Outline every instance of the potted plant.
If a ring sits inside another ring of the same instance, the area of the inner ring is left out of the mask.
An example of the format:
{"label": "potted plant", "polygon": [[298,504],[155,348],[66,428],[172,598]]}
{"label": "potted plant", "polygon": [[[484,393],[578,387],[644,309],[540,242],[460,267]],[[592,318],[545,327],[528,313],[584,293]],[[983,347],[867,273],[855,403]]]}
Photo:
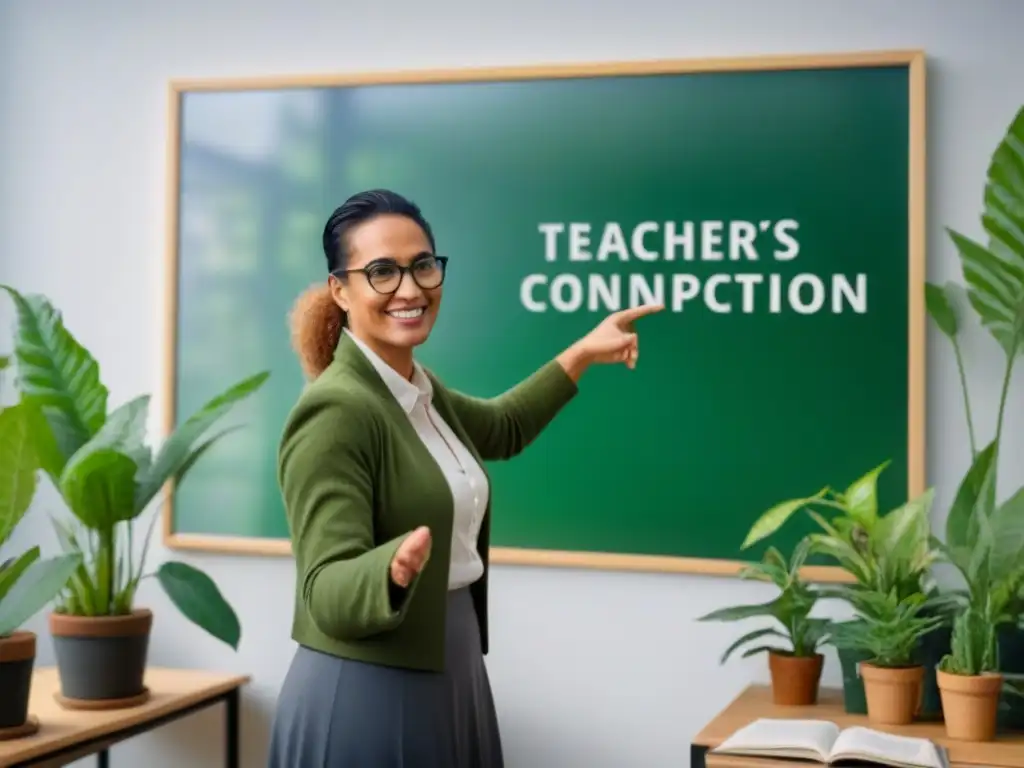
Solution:
{"label": "potted plant", "polygon": [[994,440],[979,451],[959,487],[947,518],[945,540],[941,545],[944,558],[958,570],[966,586],[959,592],[964,604],[954,625],[952,649],[938,664],[938,677],[948,733],[951,737],[972,740],[987,740],[993,737],[999,723],[1000,705],[1012,707],[1017,698],[1011,686],[1004,688],[1004,681],[1017,675],[1002,673],[1008,662],[1001,658],[1002,648],[998,641],[1000,627],[1014,627],[1019,620],[1021,595],[1024,584],[1024,490],[1019,490],[1003,503],[997,503],[995,486],[997,445]]}
{"label": "potted plant", "polygon": [[[977,441],[960,339],[969,312],[986,329],[1004,354],[1004,364],[991,456],[984,461],[991,463],[991,493],[997,491],[997,449],[1001,442],[1010,384],[1016,361],[1024,349],[1024,279],[1019,262],[1024,251],[1024,190],[1019,182],[1019,167],[1024,160],[1020,148],[1024,139],[1024,109],[1018,110],[991,157],[985,178],[981,223],[985,241],[976,241],[952,229],[947,230],[958,254],[965,284],[964,288],[954,283],[926,284],[925,303],[935,325],[952,344],[967,424],[972,471],[983,453]],[[1024,670],[1024,603],[1016,593],[1007,597],[1003,616],[995,625],[998,665],[1005,678],[1020,677]],[[951,559],[961,561],[958,567],[966,576],[971,567],[967,553],[962,550],[972,510],[961,505],[959,510],[949,512],[955,523],[946,530],[959,540]],[[998,721],[1007,727],[1024,728],[1024,697],[1004,695]],[[1024,525],[1024,505],[1018,503],[998,524],[1004,527]],[[976,611],[984,609],[974,596],[972,600]],[[976,471],[976,480],[986,473]],[[968,581],[976,581],[977,570]],[[996,508],[989,503],[988,512]]]}
{"label": "potted plant", "polygon": [[847,598],[857,607],[858,620],[831,627],[831,641],[836,647],[861,651],[866,657],[858,666],[864,684],[869,722],[888,725],[903,725],[913,721],[921,707],[925,667],[917,659],[920,639],[942,621],[942,617],[926,613],[927,599],[922,593],[901,598],[893,591],[885,594],[855,585]]}
{"label": "potted plant", "polygon": [[153,616],[150,610],[137,604],[137,591],[144,578],[153,575],[182,614],[214,637],[237,649],[241,632],[238,617],[208,575],[183,562],[165,562],[152,573],[145,571],[155,514],[140,539],[134,528],[168,483],[181,483],[189,470],[230,428],[208,437],[207,433],[235,404],[257,391],[269,374],[261,373],[246,379],[213,398],[172,432],[155,451],[145,443],[149,396],[138,397],[108,412],[108,393],[95,360],[66,328],[61,315],[44,296],[23,296],[11,287],[1,286],[12,297],[17,317],[14,355],[22,398],[40,412],[31,432],[41,467],[59,492],[71,514],[55,524],[64,550],[81,558],[49,619],[61,684],[61,704],[71,708],[112,708],[139,704],[148,697],[144,676]]}
{"label": "potted plant", "polygon": [[[921,716],[934,717],[941,707],[933,667],[948,650],[949,622],[946,611],[953,598],[939,593],[931,574],[932,565],[940,558],[939,549],[932,540],[929,516],[935,492],[930,489],[888,513],[880,514],[877,489],[878,479],[890,462],[883,462],[855,480],[841,493],[827,486],[811,496],[789,499],[773,506],[756,520],[742,546],[744,550],[772,535],[796,513],[803,510],[815,521],[819,531],[809,535],[810,553],[828,556],[850,575],[852,584],[821,589],[819,596],[824,599],[841,599],[856,608],[860,592],[893,595],[897,603],[924,594],[929,598],[919,610],[939,617],[940,621],[930,623],[931,629],[919,637],[915,653],[925,670]],[[863,714],[867,713],[867,699],[860,671],[862,662],[868,660],[868,649],[855,644],[836,645],[843,675],[844,706],[848,713]],[[838,631],[843,632],[844,626],[837,623]]]}
{"label": "potted plant", "polygon": [[995,622],[985,612],[974,606],[967,606],[954,622],[951,653],[942,659],[938,667],[938,683],[942,698],[946,733],[950,738],[976,742],[992,740],[995,736],[1003,677],[997,670]]}
{"label": "potted plant", "polygon": [[[0,739],[27,735],[38,729],[38,722],[30,720],[28,710],[32,676],[36,655],[37,638],[35,633],[19,628],[59,594],[77,564],[77,557],[70,555],[40,560],[40,547],[32,547],[20,555],[0,563],[0,692]],[[35,493],[38,467],[29,434],[28,404],[17,405],[0,410],[0,546],[4,545],[29,508]]]}
{"label": "potted plant", "polygon": [[[755,618],[770,618],[776,626],[763,627],[744,634],[727,648],[719,661],[724,664],[732,654],[745,646],[742,657],[746,658],[759,653],[767,653],[774,703],[782,705],[802,706],[816,704],[824,658],[817,648],[827,640],[828,620],[809,616],[817,600],[815,590],[800,579],[799,570],[807,556],[809,542],[804,540],[795,549],[788,564],[779,551],[773,547],[767,550],[762,561],[744,568],[740,577],[771,581],[779,590],[778,596],[767,603],[722,608],[700,617],[699,621],[737,621]],[[783,646],[771,641],[774,637],[783,640]]]}

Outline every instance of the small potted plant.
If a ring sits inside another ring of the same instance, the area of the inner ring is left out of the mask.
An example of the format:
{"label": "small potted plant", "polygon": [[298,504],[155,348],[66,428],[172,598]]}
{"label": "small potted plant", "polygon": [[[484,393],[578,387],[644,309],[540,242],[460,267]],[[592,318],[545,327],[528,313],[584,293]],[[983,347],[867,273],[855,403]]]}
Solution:
{"label": "small potted plant", "polygon": [[81,559],[49,619],[61,687],[60,704],[70,708],[115,708],[138,705],[149,697],[143,681],[154,614],[136,603],[137,589],[144,578],[153,575],[182,614],[214,637],[237,649],[241,632],[237,616],[209,576],[184,562],[165,562],[152,574],[145,567],[155,514],[143,536],[136,537],[135,527],[168,483],[180,484],[192,466],[231,428],[207,437],[207,433],[234,405],[256,392],[269,375],[264,372],[246,379],[213,398],[172,432],[155,452],[146,443],[149,396],[141,396],[107,412],[108,393],[95,360],[66,328],[59,312],[42,296],[24,296],[9,286],[0,286],[13,298],[17,319],[14,354],[22,400],[39,407],[40,417],[31,431],[40,464],[62,497],[71,514],[55,524],[63,549]]}
{"label": "small potted plant", "polygon": [[[939,593],[931,573],[932,565],[941,558],[941,552],[932,540],[929,516],[934,496],[933,488],[885,513],[879,512],[878,479],[890,462],[885,462],[863,474],[841,492],[827,486],[812,496],[793,498],[774,505],[756,520],[742,546],[744,550],[770,536],[798,512],[803,511],[813,520],[819,530],[809,535],[811,553],[829,558],[850,575],[853,587],[822,588],[819,596],[823,599],[840,599],[853,605],[859,592],[865,591],[895,596],[896,601],[927,594],[924,612],[941,619],[929,624],[934,628],[920,637],[916,653],[925,668],[923,714],[937,718],[940,705],[933,667],[949,648],[949,623],[945,608],[954,598]],[[867,660],[867,650],[854,645],[840,645],[837,649],[843,674],[844,705],[847,712],[857,714],[867,713],[866,693],[859,670],[861,662]]]}
{"label": "small potted plant", "polygon": [[859,672],[864,684],[869,722],[886,725],[905,725],[914,720],[921,706],[925,668],[919,660],[920,639],[940,624],[943,618],[928,611],[928,599],[921,593],[900,598],[893,592],[885,594],[853,586],[848,597],[857,609],[857,620],[832,625],[830,642],[838,648],[851,649],[862,652],[867,659],[860,662]]}
{"label": "small potted plant", "polygon": [[937,673],[939,689],[942,698],[946,733],[950,738],[976,742],[993,740],[996,732],[998,711],[1004,677],[997,671],[995,623],[981,610],[969,605],[957,617],[953,627],[951,652],[940,661]]}
{"label": "small potted plant", "polygon": [[756,618],[770,618],[774,625],[760,628],[747,633],[733,642],[722,655],[720,662],[724,664],[733,653],[747,645],[741,656],[745,658],[760,653],[767,653],[774,702],[781,705],[802,706],[816,704],[824,658],[818,649],[827,639],[828,620],[809,617],[818,597],[814,589],[800,579],[799,571],[808,553],[809,542],[805,539],[795,549],[788,564],[779,551],[773,547],[767,549],[762,561],[742,569],[740,577],[769,581],[779,588],[778,596],[767,603],[726,607],[700,617],[699,621],[737,621]]}
{"label": "small potted plant", "polygon": [[[77,557],[70,555],[40,560],[40,549],[34,546],[25,552],[0,564],[0,700],[0,738],[26,736],[38,729],[38,723],[30,719],[28,710],[32,676],[36,655],[36,634],[19,628],[59,594],[77,564]],[[35,492],[38,467],[29,436],[29,405],[19,404],[0,411],[0,547],[5,543],[28,510]]]}

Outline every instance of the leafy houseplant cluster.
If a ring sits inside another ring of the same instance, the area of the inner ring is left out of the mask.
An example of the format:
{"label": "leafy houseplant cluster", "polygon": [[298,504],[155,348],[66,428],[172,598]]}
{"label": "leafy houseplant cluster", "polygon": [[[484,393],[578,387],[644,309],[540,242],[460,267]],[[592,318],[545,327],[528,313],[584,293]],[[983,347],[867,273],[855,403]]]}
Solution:
{"label": "leafy houseplant cluster", "polygon": [[11,287],[2,286],[14,303],[17,318],[14,347],[18,389],[31,417],[29,432],[38,465],[58,491],[70,514],[53,521],[62,547],[76,565],[63,584],[50,620],[65,707],[95,706],[98,699],[112,707],[136,704],[148,696],[143,681],[153,616],[149,609],[137,605],[137,592],[143,580],[153,575],[182,614],[214,637],[237,649],[241,632],[237,616],[208,575],[183,562],[164,562],[152,573],[146,571],[147,555],[156,515],[152,515],[144,532],[136,526],[169,483],[180,484],[197,461],[232,429],[208,433],[238,403],[258,390],[269,374],[263,373],[247,378],[209,401],[171,433],[155,451],[145,443],[149,396],[141,396],[108,411],[108,392],[96,361],[65,327],[61,314],[42,296],[24,296]]}
{"label": "leafy houseplant cluster", "polygon": [[[1024,348],[1024,109],[1019,110],[989,162],[983,198],[984,204],[981,220],[986,242],[978,242],[958,232],[948,230],[959,255],[966,291],[953,284],[927,286],[926,304],[933,321],[951,343],[956,357],[970,444],[972,462],[959,487],[947,519],[943,551],[945,559],[956,567],[964,583],[962,606],[954,624],[950,653],[941,662],[938,672],[947,729],[951,736],[975,740],[992,739],[997,729],[1000,705],[1005,679],[1024,672],[1024,593],[1024,487],[998,503],[998,470],[1006,405],[1015,364]],[[979,450],[960,344],[965,292],[968,305],[1004,353],[1004,366],[994,438]],[[1024,715],[1018,698],[1011,695],[1004,698],[1005,725],[1024,727]]]}
{"label": "leafy houseplant cluster", "polygon": [[[733,642],[722,655],[721,663],[726,662],[733,653],[746,646],[742,654],[744,658],[761,653],[768,654],[774,702],[785,705],[807,705],[816,702],[824,658],[818,649],[827,638],[828,621],[809,616],[819,596],[815,589],[801,580],[799,572],[807,556],[809,541],[793,552],[788,562],[776,548],[768,548],[762,561],[741,570],[740,577],[768,581],[778,588],[779,594],[770,602],[722,608],[701,617],[700,621],[737,621],[757,618],[772,619],[774,624],[748,632]],[[784,647],[779,647],[778,639],[784,641]]]}
{"label": "leafy houseplant cluster", "polygon": [[[929,514],[934,494],[930,490],[885,514],[879,514],[878,480],[888,461],[863,474],[840,493],[827,486],[812,496],[789,499],[772,507],[756,521],[742,546],[748,548],[777,531],[795,514],[803,509],[820,529],[806,537],[809,553],[830,556],[850,577],[851,583],[820,589],[821,597],[842,600],[854,610],[855,620],[832,625],[829,640],[841,654],[850,653],[856,673],[845,676],[846,688],[862,687],[865,713],[875,722],[890,724],[908,723],[919,711],[927,670],[921,658],[923,640],[941,627],[949,598],[938,593],[929,575],[940,554],[931,541]],[[848,710],[859,711],[857,695],[847,695]]]}
{"label": "leafy houseplant cluster", "polygon": [[[934,689],[948,737],[975,741],[992,740],[999,726],[1024,727],[1022,682],[1024,667],[1024,487],[1001,500],[997,480],[1006,406],[1015,363],[1024,351],[1024,109],[1020,109],[994,153],[987,172],[981,221],[986,238],[982,243],[950,230],[967,287],[926,285],[925,304],[934,323],[953,346],[962,391],[970,446],[970,465],[959,485],[947,516],[943,541],[932,534],[928,517],[934,495],[932,489],[884,515],[878,512],[877,479],[884,466],[876,467],[838,494],[827,487],[812,496],[790,499],[769,509],[753,524],[743,549],[772,536],[796,512],[806,511],[819,527],[796,546],[803,555],[826,555],[848,574],[850,583],[816,589],[818,599],[842,599],[853,609],[855,619],[827,626],[827,642],[837,647],[843,667],[847,709],[851,709],[851,691],[862,683],[869,720],[895,725],[929,714],[929,688]],[[979,448],[960,343],[968,306],[1001,348],[1005,361],[994,438]],[[931,575],[938,563],[953,565],[964,581],[961,589],[939,591]],[[847,676],[845,656],[858,670]]]}

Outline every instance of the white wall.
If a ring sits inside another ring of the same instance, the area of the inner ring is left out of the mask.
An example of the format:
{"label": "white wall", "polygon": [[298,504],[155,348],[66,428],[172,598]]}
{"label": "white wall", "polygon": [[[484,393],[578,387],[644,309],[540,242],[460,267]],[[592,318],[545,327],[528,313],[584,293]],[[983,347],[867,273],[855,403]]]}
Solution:
{"label": "white wall", "polygon": [[[6,0],[0,4],[0,280],[50,295],[100,361],[115,403],[147,390],[159,396],[161,263],[164,234],[166,83],[168,78],[643,58],[920,48],[929,55],[929,277],[940,280],[958,275],[956,260],[941,231],[945,224],[976,232],[981,186],[989,154],[1024,97],[1018,74],[1024,69],[1024,3],[1014,0],[833,0],[635,0],[625,4],[587,0],[520,0],[487,10],[465,0],[381,3],[263,0],[180,0],[171,4],[117,0]],[[511,768],[686,766],[690,738],[751,679],[766,679],[761,661],[718,668],[716,659],[735,628],[696,625],[693,618],[727,601],[764,597],[754,586],[722,579],[499,567],[493,575],[493,651],[489,658]],[[157,589],[141,596],[157,613],[151,663],[252,672],[255,678],[244,703],[244,766],[263,764],[269,717],[293,647],[288,637],[293,581],[291,562],[261,558],[185,556],[210,571],[240,611],[245,634],[240,652],[233,654],[178,617]],[[968,454],[952,355],[931,332],[928,477],[938,486],[940,507],[948,503]],[[149,768],[220,766],[220,714],[202,714],[113,750],[114,765],[145,765]],[[1000,368],[993,346],[980,335],[966,355],[975,377],[979,429],[991,433]],[[1010,482],[1022,482],[1020,428],[1010,428],[1003,471]],[[36,515],[19,530],[14,546],[51,538],[43,517]],[[1017,386],[1007,418],[1019,426],[1021,396]],[[825,681],[838,682],[838,664],[830,655]],[[51,492],[38,500],[39,510],[59,508]],[[52,664],[52,651],[44,635],[39,662]],[[31,626],[44,632],[42,615]],[[5,304],[0,322],[11,320]]]}

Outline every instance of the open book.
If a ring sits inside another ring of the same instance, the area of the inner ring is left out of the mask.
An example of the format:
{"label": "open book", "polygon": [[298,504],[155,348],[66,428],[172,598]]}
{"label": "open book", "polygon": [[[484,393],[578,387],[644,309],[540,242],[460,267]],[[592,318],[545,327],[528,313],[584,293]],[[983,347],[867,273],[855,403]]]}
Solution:
{"label": "open book", "polygon": [[774,758],[789,758],[814,761],[827,766],[842,765],[846,763],[868,764],[898,768],[948,768],[948,757],[944,748],[926,739],[892,735],[862,727],[839,728],[834,722],[822,720],[774,719],[762,718],[738,730],[711,752],[721,754]]}

